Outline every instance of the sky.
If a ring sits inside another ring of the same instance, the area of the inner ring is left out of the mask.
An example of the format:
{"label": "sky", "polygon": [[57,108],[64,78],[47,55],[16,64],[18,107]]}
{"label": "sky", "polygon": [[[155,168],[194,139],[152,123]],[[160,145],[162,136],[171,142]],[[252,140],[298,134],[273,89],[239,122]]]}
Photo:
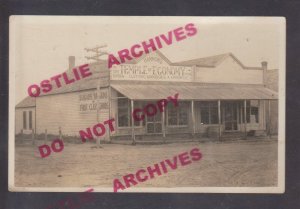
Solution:
{"label": "sky", "polygon": [[216,55],[231,52],[247,67],[261,67],[261,61],[268,61],[268,69],[280,69],[284,66],[285,46],[285,20],[281,18],[259,17],[261,18],[223,17],[113,17],[71,16],[67,17],[59,16],[11,16],[10,21],[10,75],[16,79],[9,82],[15,86],[15,100],[17,104],[28,95],[27,90],[29,85],[34,84],[63,72],[68,68],[68,56],[75,56],[76,65],[90,63],[85,57],[94,54],[83,49],[107,43],[106,51],[114,54],[118,51],[154,37],[160,34],[165,34],[170,30],[192,23],[196,25],[198,34],[182,41],[163,47],[161,51],[171,62],[175,62]]}

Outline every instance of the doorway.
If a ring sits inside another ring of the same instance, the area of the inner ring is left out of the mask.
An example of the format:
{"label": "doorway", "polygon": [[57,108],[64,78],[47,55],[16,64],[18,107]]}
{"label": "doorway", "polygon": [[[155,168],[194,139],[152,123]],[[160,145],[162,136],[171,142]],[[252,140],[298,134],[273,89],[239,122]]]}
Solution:
{"label": "doorway", "polygon": [[146,116],[146,125],[147,133],[150,134],[158,134],[162,133],[162,113],[159,111],[156,112],[158,113],[153,116]]}
{"label": "doorway", "polygon": [[224,102],[223,105],[223,109],[224,127],[225,131],[228,132],[237,131],[238,129],[238,103],[236,102]]}

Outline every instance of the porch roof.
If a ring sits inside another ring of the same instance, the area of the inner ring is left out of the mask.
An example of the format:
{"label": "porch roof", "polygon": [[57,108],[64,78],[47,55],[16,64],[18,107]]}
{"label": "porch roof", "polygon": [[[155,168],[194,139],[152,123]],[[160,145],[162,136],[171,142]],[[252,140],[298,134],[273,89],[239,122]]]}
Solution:
{"label": "porch roof", "polygon": [[261,85],[251,85],[229,84],[166,84],[133,84],[125,83],[119,84],[115,84],[111,84],[111,87],[130,99],[135,100],[157,100],[165,98],[175,95],[176,93],[180,93],[179,94],[178,100],[246,100],[274,100],[278,99],[277,92],[271,90]]}

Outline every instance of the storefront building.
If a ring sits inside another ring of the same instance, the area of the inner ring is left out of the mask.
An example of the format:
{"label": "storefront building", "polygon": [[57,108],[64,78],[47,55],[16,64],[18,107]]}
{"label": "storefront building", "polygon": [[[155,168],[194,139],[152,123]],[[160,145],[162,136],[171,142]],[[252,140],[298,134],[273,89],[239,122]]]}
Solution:
{"label": "storefront building", "polygon": [[[102,139],[109,140],[115,137],[128,137],[134,140],[143,136],[160,135],[164,137],[174,134],[189,134],[204,137],[222,138],[228,133],[235,133],[261,135],[271,134],[271,124],[277,123],[275,120],[278,110],[271,109],[273,103],[277,103],[277,92],[268,88],[268,74],[267,63],[263,62],[261,67],[246,67],[231,53],[181,62],[173,63],[169,60],[158,50],[139,58],[118,66],[114,66],[109,70],[105,61],[90,64],[90,68],[93,74],[92,76],[73,84],[54,90],[49,94],[35,98],[30,107],[34,107],[35,120],[31,127],[36,129],[36,134],[51,133],[56,134],[60,128],[64,135],[79,137],[79,131],[97,123],[111,118],[115,118],[115,131],[107,133]],[[145,116],[145,120],[137,121],[133,120],[132,113],[135,108],[143,108],[150,103],[154,103],[178,92],[178,106],[176,107],[170,103],[163,112],[158,111],[154,116]],[[16,107],[16,111],[23,112],[25,99]],[[16,133],[20,132],[22,124],[16,122]],[[16,114],[16,121],[22,121],[22,114]],[[70,63],[69,71],[74,67],[74,63]]]}

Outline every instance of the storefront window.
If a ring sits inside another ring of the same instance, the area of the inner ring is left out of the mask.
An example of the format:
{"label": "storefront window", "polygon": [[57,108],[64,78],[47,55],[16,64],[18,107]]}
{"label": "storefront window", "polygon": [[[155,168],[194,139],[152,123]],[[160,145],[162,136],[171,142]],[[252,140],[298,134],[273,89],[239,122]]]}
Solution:
{"label": "storefront window", "polygon": [[130,108],[129,99],[125,98],[119,98],[118,101],[118,126],[121,127],[128,127],[130,124]]}
{"label": "storefront window", "polygon": [[215,105],[210,106],[210,118],[211,122],[209,123],[214,124],[218,124],[218,108],[217,104]]}
{"label": "storefront window", "polygon": [[206,107],[202,106],[200,110],[201,110],[201,124],[207,124],[211,123],[209,121],[209,107]]}
{"label": "storefront window", "polygon": [[189,110],[185,107],[186,108],[179,108],[179,125],[187,125],[188,123],[188,117],[187,110]]}
{"label": "storefront window", "polygon": [[249,100],[251,101],[247,101],[246,112],[247,123],[259,123],[259,101],[257,100]]}
{"label": "storefront window", "polygon": [[[118,98],[118,127],[130,127],[132,123],[131,124],[132,119],[131,110],[131,101],[127,98]],[[134,102],[134,108],[138,108],[142,109],[144,103],[139,101],[135,101],[137,102]],[[141,121],[134,121],[134,125],[137,126],[141,126],[145,125],[145,119]],[[125,97],[121,94],[118,94],[118,97]]]}
{"label": "storefront window", "polygon": [[169,105],[168,110],[168,125],[176,125],[178,124],[177,121],[178,120],[177,111],[174,106]]}
{"label": "storefront window", "polygon": [[218,124],[218,107],[217,102],[200,102],[200,108],[201,120],[201,124]]}
{"label": "storefront window", "polygon": [[256,122],[254,123],[259,123],[259,113],[258,115],[259,111],[258,107],[251,107],[251,116],[255,117],[254,118],[253,122],[254,121]]}
{"label": "storefront window", "polygon": [[[136,101],[135,103],[134,101],[134,108],[136,108],[143,109],[144,105],[144,102],[140,101]],[[134,120],[134,126],[138,127],[139,126],[143,126],[145,125],[145,121],[146,119],[139,121],[138,120]]]}
{"label": "storefront window", "polygon": [[177,107],[174,107],[174,105],[170,103],[168,105],[167,118],[168,116],[168,125],[171,126],[183,126],[188,125],[188,103],[186,102],[179,102]]}

